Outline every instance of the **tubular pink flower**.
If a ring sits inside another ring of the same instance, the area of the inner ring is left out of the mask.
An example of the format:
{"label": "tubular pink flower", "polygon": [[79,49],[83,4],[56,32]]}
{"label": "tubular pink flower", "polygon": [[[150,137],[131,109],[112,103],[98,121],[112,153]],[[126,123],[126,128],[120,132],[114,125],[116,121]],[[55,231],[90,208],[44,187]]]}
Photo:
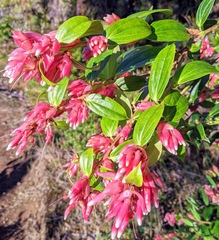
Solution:
{"label": "tubular pink flower", "polygon": [[72,177],[78,172],[79,168],[78,159],[76,155],[73,155],[71,159],[71,162],[64,165],[63,167],[68,169],[68,170],[70,177]]}
{"label": "tubular pink flower", "polygon": [[143,112],[147,109],[150,108],[150,107],[155,105],[155,103],[148,101],[143,101],[145,102],[138,103],[136,108],[138,109],[136,110],[139,110]]}
{"label": "tubular pink flower", "polygon": [[39,132],[43,134],[46,134],[46,145],[50,142],[53,135],[52,130],[50,124],[51,119],[56,116],[56,109],[48,104],[49,103],[40,102],[39,104],[35,106],[35,108],[26,115],[25,119],[23,124],[12,132],[12,135],[15,135],[14,139],[11,142],[8,146],[7,149],[8,150],[18,147],[16,154],[17,156],[24,149],[28,142],[28,140],[31,142],[34,142],[33,135],[35,132]]}
{"label": "tubular pink flower", "polygon": [[106,50],[108,41],[106,37],[102,36],[96,36],[92,37],[89,41],[89,47],[92,52],[93,56],[93,57],[97,57],[100,54]]}
{"label": "tubular pink flower", "polygon": [[68,96],[75,98],[81,97],[83,95],[92,89],[91,85],[87,84],[84,80],[79,80],[81,79],[77,80],[76,80],[69,83],[68,89],[69,93]]}
{"label": "tubular pink flower", "polygon": [[111,14],[107,14],[106,17],[103,17],[103,20],[109,25],[116,21],[120,20],[120,17],[113,13]]}
{"label": "tubular pink flower", "polygon": [[119,132],[120,138],[118,142],[118,145],[122,143],[128,139],[128,137],[132,130],[132,125],[130,124],[126,124]]}
{"label": "tubular pink flower", "polygon": [[202,59],[206,57],[211,57],[214,53],[214,47],[211,47],[210,44],[208,37],[207,35],[202,43],[202,45],[200,49],[200,58]]}
{"label": "tubular pink flower", "polygon": [[219,75],[215,74],[210,74],[209,76],[209,80],[207,84],[205,85],[209,88],[211,88],[215,85],[218,85],[219,81]]}
{"label": "tubular pink flower", "polygon": [[110,138],[97,134],[93,136],[88,140],[88,141],[86,146],[94,149],[95,152],[100,152],[105,153],[111,145],[112,144],[112,140]]}
{"label": "tubular pink flower", "polygon": [[93,53],[89,46],[85,46],[82,52],[82,59],[83,61],[87,61],[93,57]]}
{"label": "tubular pink flower", "polygon": [[118,157],[118,170],[116,175],[116,179],[117,179],[123,176],[124,178],[136,167],[137,167],[140,162],[142,162],[142,166],[140,167],[144,168],[145,167],[145,163],[147,159],[147,155],[144,149],[135,145],[132,143],[127,145],[121,150],[121,151]]}
{"label": "tubular pink flower", "polygon": [[66,121],[68,123],[70,123],[70,127],[73,127],[73,129],[76,129],[80,123],[83,123],[88,117],[88,113],[89,109],[88,108],[83,100],[76,99],[72,99],[68,104],[66,107],[66,111],[67,110],[69,114]]}
{"label": "tubular pink flower", "polygon": [[102,86],[98,88],[93,92],[96,93],[106,96],[107,96],[111,98],[114,98],[115,96],[115,90],[118,89],[116,85],[114,84],[110,84],[106,86]]}
{"label": "tubular pink flower", "polygon": [[174,226],[176,224],[176,220],[174,212],[169,213],[171,212],[167,212],[165,215],[164,220],[166,223],[167,221],[170,226]]}
{"label": "tubular pink flower", "polygon": [[171,125],[167,123],[163,122],[160,122],[157,128],[159,138],[162,143],[170,153],[177,155],[178,145],[181,145],[186,146],[185,140],[183,138],[180,132]]}

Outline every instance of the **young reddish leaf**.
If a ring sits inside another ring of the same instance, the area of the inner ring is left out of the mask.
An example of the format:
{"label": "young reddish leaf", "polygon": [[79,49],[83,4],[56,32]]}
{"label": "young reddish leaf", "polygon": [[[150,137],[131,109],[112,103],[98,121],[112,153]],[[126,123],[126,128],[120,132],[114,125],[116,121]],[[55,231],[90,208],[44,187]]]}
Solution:
{"label": "young reddish leaf", "polygon": [[188,63],[177,71],[174,77],[176,82],[179,84],[183,84],[190,81],[197,79],[202,77],[213,73],[218,74],[219,72],[212,66],[208,63],[203,61],[194,61]]}
{"label": "young reddish leaf", "polygon": [[83,174],[89,177],[92,172],[94,157],[93,148],[90,148],[88,149],[82,153],[79,160],[80,168]]}
{"label": "young reddish leaf", "polygon": [[141,162],[139,162],[138,166],[133,169],[127,176],[125,179],[126,182],[130,184],[134,185],[138,187],[141,187],[143,183],[143,177],[141,169]]}
{"label": "young reddish leaf", "polygon": [[199,6],[196,14],[196,25],[200,28],[204,24],[212,10],[215,0],[203,0]]}
{"label": "young reddish leaf", "polygon": [[124,18],[126,19],[121,19],[111,24],[106,30],[106,38],[118,44],[125,44],[133,42],[145,38],[151,34],[151,30],[149,25],[143,20],[138,18],[132,19],[134,18]]}
{"label": "young reddish leaf", "polygon": [[137,122],[134,129],[133,136],[134,142],[136,145],[143,146],[148,143],[152,136],[162,116],[163,110],[164,110],[164,106],[162,104],[160,105],[152,106],[143,112],[137,121]]}
{"label": "young reddish leaf", "polygon": [[86,102],[87,106],[94,112],[100,116],[108,118],[114,120],[123,120],[127,119],[127,115],[125,109],[118,103],[114,100],[108,97],[98,94],[92,94],[87,97]]}
{"label": "young reddish leaf", "polygon": [[102,118],[100,123],[103,134],[109,137],[112,137],[114,134],[118,126],[118,121],[116,120],[114,120],[107,118],[104,117]]}
{"label": "young reddish leaf", "polygon": [[55,87],[50,91],[48,93],[48,98],[50,103],[54,106],[59,106],[63,99],[65,95],[66,90],[68,85],[69,79],[66,77],[64,77],[61,81],[57,83]]}
{"label": "young reddish leaf", "polygon": [[61,43],[71,43],[78,38],[79,38],[90,28],[91,24],[91,22],[87,17],[83,16],[76,16],[74,17],[73,17],[64,22],[58,29],[55,36],[57,40]]}
{"label": "young reddish leaf", "polygon": [[176,45],[172,44],[168,46],[167,46],[159,52],[157,56],[152,64],[151,72],[149,80],[149,92],[150,98],[156,102],[161,98],[169,80],[172,67],[174,59],[175,53],[175,46]]}
{"label": "young reddish leaf", "polygon": [[166,42],[186,41],[189,40],[189,36],[184,26],[178,22],[174,20],[168,20],[162,20],[156,21],[151,24],[152,32],[152,33],[148,38],[147,36],[148,39],[157,41]]}

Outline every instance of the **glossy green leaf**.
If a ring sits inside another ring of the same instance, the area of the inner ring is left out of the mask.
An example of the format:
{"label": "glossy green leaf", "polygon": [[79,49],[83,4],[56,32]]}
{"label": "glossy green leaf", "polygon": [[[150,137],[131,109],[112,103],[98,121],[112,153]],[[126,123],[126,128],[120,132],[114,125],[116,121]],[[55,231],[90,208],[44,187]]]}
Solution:
{"label": "glossy green leaf", "polygon": [[211,217],[213,213],[213,207],[211,206],[207,207],[205,207],[203,211],[203,216],[206,221],[208,221]]}
{"label": "glossy green leaf", "polygon": [[141,115],[137,121],[134,129],[133,136],[134,141],[136,145],[143,146],[148,143],[152,136],[162,116],[163,110],[164,110],[164,106],[162,105],[157,105],[149,108],[141,114]]}
{"label": "glossy green leaf", "polygon": [[203,0],[199,6],[196,14],[196,24],[199,28],[200,27],[204,24],[212,10],[215,0]]}
{"label": "glossy green leaf", "polygon": [[149,87],[148,85],[150,98],[156,102],[161,98],[167,85],[169,81],[170,76],[173,63],[175,54],[175,46],[176,45],[172,44],[168,46],[167,46],[159,52],[157,56],[152,64],[151,72],[149,80]]}
{"label": "glossy green leaf", "polygon": [[126,176],[125,181],[130,184],[133,185],[138,186],[136,187],[141,187],[143,183],[143,177],[141,169],[141,163],[140,161],[137,167],[136,167]]}
{"label": "glossy green leaf", "polygon": [[117,79],[115,83],[116,83],[116,84],[121,90],[126,91],[135,91],[139,90],[145,86],[146,82],[144,78],[143,77],[135,76],[127,76],[129,77],[124,77]]}
{"label": "glossy green leaf", "polygon": [[83,37],[95,35],[102,35],[104,30],[103,27],[104,21],[100,20],[93,20],[92,22],[91,20],[91,24],[90,26],[87,30],[81,37]]}
{"label": "glossy green leaf", "polygon": [[205,192],[203,188],[201,188],[200,192],[204,203],[207,207],[209,205],[209,201],[208,197]]}
{"label": "glossy green leaf", "polygon": [[208,115],[207,118],[207,120],[211,120],[216,118],[219,117],[219,104],[216,104],[211,110]]}
{"label": "glossy green leaf", "polygon": [[170,19],[166,20],[163,20],[155,21],[151,24],[152,34],[148,37],[147,38],[151,40],[166,42],[186,41],[189,40],[189,34],[187,34],[186,28],[180,23],[174,20],[168,20]]}
{"label": "glossy green leaf", "polygon": [[108,118],[103,117],[105,118],[102,118],[100,123],[103,134],[109,137],[112,137],[117,129],[118,127],[118,122],[117,120],[113,120]]}
{"label": "glossy green leaf", "polygon": [[108,97],[98,94],[92,94],[87,97],[86,102],[87,105],[92,111],[100,116],[108,118],[114,120],[122,120],[127,119],[127,115],[125,109],[118,103],[114,100]]}
{"label": "glossy green leaf", "polygon": [[190,210],[192,214],[198,222],[199,220],[200,222],[201,218],[199,214],[196,210],[197,209],[190,209]]}
{"label": "glossy green leaf", "polygon": [[90,28],[91,24],[91,22],[87,17],[83,16],[77,16],[73,17],[64,22],[58,29],[55,36],[57,40],[61,43],[70,43],[79,38]]}
{"label": "glossy green leaf", "polygon": [[145,46],[141,46],[143,47],[138,47],[132,50],[131,50],[127,53],[125,55],[119,65],[116,71],[117,75],[121,74],[135,70],[135,69],[149,64],[152,63],[159,52],[162,48],[163,47],[157,47]]}
{"label": "glossy green leaf", "polygon": [[[93,80],[97,78],[101,73],[109,60],[111,55],[112,55],[113,51],[114,50],[106,50],[101,54],[94,58],[94,57],[89,60],[86,67],[87,67],[87,70],[85,71],[85,75],[88,80]],[[92,69],[95,68],[97,69]]]}
{"label": "glossy green leaf", "polygon": [[205,133],[205,129],[203,125],[200,123],[197,125],[197,129],[200,135],[201,139],[209,143],[210,143],[210,142]]}
{"label": "glossy green leaf", "polygon": [[183,219],[185,218],[181,219],[184,223],[186,225],[190,227],[193,227],[193,222],[191,220],[187,219]]}
{"label": "glossy green leaf", "polygon": [[120,153],[120,152],[124,147],[125,146],[131,143],[133,143],[133,139],[129,139],[131,140],[128,140],[119,145],[114,149],[113,150],[110,154],[110,159],[115,162],[117,161],[118,156]]}
{"label": "glossy green leaf", "polygon": [[100,191],[104,190],[104,189],[101,184],[101,179],[103,178],[97,177],[99,178],[95,178],[93,175],[90,180],[90,185],[94,191],[95,190]]}
{"label": "glossy green leaf", "polygon": [[[201,230],[203,235],[205,236],[209,236],[210,234],[210,232],[208,228],[205,224],[201,224],[200,227]],[[208,240],[205,238],[204,236],[204,240]],[[215,240],[214,238],[213,240]]]}
{"label": "glossy green leaf", "polygon": [[136,17],[140,18],[144,18],[144,19],[148,16],[154,13],[163,13],[167,15],[171,15],[172,14],[172,10],[168,9],[155,9],[151,10],[143,11],[132,14],[127,17],[128,18],[136,18]]}
{"label": "glossy green leaf", "polygon": [[157,135],[156,131],[150,142],[149,141],[149,145],[146,148],[146,150],[148,158],[148,166],[151,167],[157,162],[158,162],[162,153],[163,147],[163,146],[158,137],[158,133]]}
{"label": "glossy green leaf", "polygon": [[217,237],[218,240],[219,238],[219,229],[218,231],[219,227],[219,220],[216,220],[214,226],[211,230],[212,234],[216,237]]}
{"label": "glossy green leaf", "polygon": [[61,129],[65,129],[69,128],[69,124],[67,123],[65,122],[67,121],[61,120],[57,120],[59,121],[55,121],[54,124],[57,128]]}
{"label": "glossy green leaf", "polygon": [[208,175],[205,175],[209,182],[213,188],[216,188],[216,184],[214,180]]}
{"label": "glossy green leaf", "polygon": [[171,121],[173,122],[178,121],[183,117],[185,113],[188,109],[188,100],[177,91],[176,90],[172,90],[164,99],[164,106],[165,104],[164,114],[163,114],[166,121]]}
{"label": "glossy green leaf", "polygon": [[89,177],[92,172],[94,157],[94,155],[93,148],[90,148],[88,149],[82,153],[79,160],[80,168],[83,174]]}
{"label": "glossy green leaf", "polygon": [[116,89],[116,96],[114,100],[122,106],[125,110],[127,114],[128,118],[130,118],[132,113],[132,107],[130,101],[130,100],[124,92],[118,89]]}
{"label": "glossy green leaf", "polygon": [[149,25],[143,20],[138,18],[133,19],[131,18],[127,18],[125,19],[121,19],[117,21],[116,21],[112,24],[106,29],[106,38],[118,44],[125,44],[145,38],[151,34],[151,30]]}
{"label": "glossy green leaf", "polygon": [[199,61],[188,62],[190,63],[188,63],[177,71],[174,77],[175,77],[175,81],[179,84],[181,84],[197,79],[210,74],[215,73],[219,73],[213,66],[206,62],[197,60]]}
{"label": "glossy green leaf", "polygon": [[52,104],[54,106],[59,106],[63,99],[65,95],[66,90],[69,82],[69,79],[66,77],[64,77],[61,81],[57,83],[57,84],[52,90],[48,92],[48,97],[50,104]]}

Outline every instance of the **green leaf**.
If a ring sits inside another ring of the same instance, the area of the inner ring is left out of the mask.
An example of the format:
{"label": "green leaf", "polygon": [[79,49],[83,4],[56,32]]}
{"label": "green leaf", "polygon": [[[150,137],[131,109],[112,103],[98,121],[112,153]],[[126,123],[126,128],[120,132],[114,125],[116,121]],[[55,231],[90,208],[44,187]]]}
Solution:
{"label": "green leaf", "polygon": [[81,37],[84,37],[94,35],[102,35],[104,30],[103,31],[103,27],[104,21],[100,20],[94,20],[90,22],[92,23],[91,24],[90,26],[87,30]]}
{"label": "green leaf", "polygon": [[125,110],[127,114],[128,118],[130,118],[132,113],[132,107],[129,99],[126,94],[122,91],[118,89],[116,89],[116,98],[114,100],[122,106]]}
{"label": "green leaf", "polygon": [[216,184],[214,180],[208,175],[205,175],[207,179],[213,188],[216,188]]}
{"label": "green leaf", "polygon": [[176,45],[172,44],[168,46],[167,46],[159,52],[157,56],[152,64],[151,72],[149,80],[149,90],[150,98],[156,102],[161,98],[166,87],[168,83],[174,59],[175,53],[175,46]]}
{"label": "green leaf", "polygon": [[[210,232],[208,228],[205,224],[201,224],[203,225],[200,225],[200,228],[204,236],[209,236],[210,234]],[[205,238],[203,239],[205,240]]]}
{"label": "green leaf", "polygon": [[200,135],[201,139],[209,143],[210,143],[210,142],[205,133],[205,129],[203,125],[200,123],[197,125],[197,129]]}
{"label": "green leaf", "polygon": [[134,18],[139,17],[137,18],[142,18],[146,19],[146,17],[154,13],[162,13],[170,15],[172,14],[172,10],[168,9],[155,9],[151,10],[143,11],[132,14],[127,17],[128,18]]}
{"label": "green leaf", "polygon": [[102,118],[100,123],[103,134],[109,137],[112,137],[117,129],[118,125],[118,121],[116,120],[109,119],[104,117],[105,118]]}
{"label": "green leaf", "polygon": [[131,18],[127,18],[125,19],[121,19],[117,21],[116,21],[112,24],[106,29],[106,38],[118,44],[125,44],[145,38],[151,34],[151,30],[149,25],[143,20],[138,18],[133,19]]}
{"label": "green leaf", "polygon": [[218,232],[219,226],[219,220],[216,220],[214,226],[211,231],[213,235],[217,237],[219,240],[219,230]]}
{"label": "green leaf", "polygon": [[148,158],[148,166],[151,167],[157,162],[158,162],[162,153],[163,147],[163,146],[158,137],[158,135],[155,131],[155,133],[151,140],[149,144],[146,148],[146,150]]}
{"label": "green leaf", "polygon": [[211,206],[204,208],[203,212],[203,216],[206,221],[208,221],[211,217],[213,213],[213,207]]}
{"label": "green leaf", "polygon": [[124,91],[136,91],[144,87],[146,83],[145,79],[143,77],[135,76],[127,76],[129,77],[124,77],[117,79],[115,83],[116,83],[119,88]]}
{"label": "green leaf", "polygon": [[65,122],[67,121],[61,120],[57,120],[59,121],[55,121],[54,124],[54,125],[60,129],[65,129],[69,128],[69,124],[67,123]]}
{"label": "green leaf", "polygon": [[139,118],[136,123],[133,134],[133,138],[136,145],[143,146],[148,143],[152,136],[162,116],[163,110],[164,110],[164,106],[162,105],[155,105],[157,106],[153,106],[144,111]]}
{"label": "green leaf", "polygon": [[99,177],[96,179],[93,175],[90,180],[90,186],[91,186],[93,190],[101,191],[104,190],[104,189],[101,184],[101,179],[103,179]]}
{"label": "green leaf", "polygon": [[190,227],[193,227],[193,222],[191,220],[187,219],[183,219],[185,218],[181,219],[184,223],[186,225]]}
{"label": "green leaf", "polygon": [[212,10],[215,0],[203,0],[199,6],[196,14],[196,25],[200,28],[204,24]]}
{"label": "green leaf", "polygon": [[195,209],[190,209],[190,210],[192,214],[198,222],[199,220],[200,222],[201,218],[199,214]]}
{"label": "green leaf", "polygon": [[123,148],[125,146],[131,143],[133,143],[133,139],[129,139],[131,140],[128,140],[117,146],[110,154],[110,159],[115,162],[117,161],[117,158],[120,153],[120,152]]}
{"label": "green leaf", "polygon": [[209,204],[209,200],[208,197],[205,192],[203,188],[200,189],[202,190],[200,190],[203,201],[206,206],[210,205]]}
{"label": "green leaf", "polygon": [[127,119],[127,115],[125,109],[118,103],[114,100],[108,97],[98,94],[92,94],[87,97],[86,102],[87,105],[92,111],[100,116],[108,118],[114,120],[122,120]]}
{"label": "green leaf", "polygon": [[211,110],[205,120],[207,124],[211,125],[216,124],[218,124],[219,120],[219,104],[216,104]]}
{"label": "green leaf", "polygon": [[168,42],[185,41],[189,40],[189,36],[184,26],[178,22],[174,20],[160,20],[158,21],[154,21],[151,25],[152,30],[152,34],[148,37],[147,38],[151,40],[161,41],[164,42]]}
{"label": "green leaf", "polygon": [[181,84],[197,79],[210,74],[215,73],[219,73],[215,68],[208,63],[203,61],[194,61],[188,63],[177,71],[174,77],[175,77],[175,81],[179,84]]}
{"label": "green leaf", "polygon": [[89,177],[92,172],[94,157],[94,155],[93,148],[90,148],[88,149],[82,153],[79,160],[80,168],[83,174]]}
{"label": "green leaf", "polygon": [[61,43],[70,43],[79,38],[90,28],[91,24],[91,22],[87,17],[83,16],[76,16],[74,17],[73,17],[64,22],[57,30],[55,38]]}
{"label": "green leaf", "polygon": [[126,176],[125,181],[130,184],[134,185],[138,187],[141,187],[143,183],[143,177],[141,169],[141,163],[140,161],[137,167],[136,167]]}
{"label": "green leaf", "polygon": [[176,90],[172,90],[164,99],[164,106],[165,104],[164,114],[163,114],[166,121],[170,121],[175,122],[179,120],[183,117],[185,113],[188,109],[188,100],[177,91]]}
{"label": "green leaf", "polygon": [[124,57],[120,63],[116,71],[117,75],[121,74],[135,70],[135,69],[143,66],[152,63],[159,52],[162,48],[163,47],[157,47],[145,46],[141,46],[143,47],[138,47],[129,51],[130,52],[126,53]]}
{"label": "green leaf", "polygon": [[[101,73],[109,60],[111,55],[112,55],[113,51],[114,50],[106,50],[101,54],[94,58],[94,57],[89,60],[86,67],[89,68],[85,71],[85,75],[88,80],[93,80],[97,78]],[[96,66],[97,69],[92,69]]]}
{"label": "green leaf", "polygon": [[66,77],[64,77],[61,81],[57,83],[57,84],[52,90],[48,92],[48,97],[50,104],[52,104],[54,106],[59,106],[63,99],[65,95],[66,90],[69,82],[69,79]]}

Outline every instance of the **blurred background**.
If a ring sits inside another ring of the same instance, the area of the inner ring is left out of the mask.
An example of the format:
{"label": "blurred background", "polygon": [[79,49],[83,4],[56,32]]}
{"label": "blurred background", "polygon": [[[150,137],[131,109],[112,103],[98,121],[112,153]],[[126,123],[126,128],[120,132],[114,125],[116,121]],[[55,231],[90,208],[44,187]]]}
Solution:
{"label": "blurred background", "polygon": [[[26,84],[20,83],[11,90],[7,80],[0,75],[0,138],[1,142],[0,149],[0,239],[4,240],[11,239],[21,240],[26,239],[30,240],[45,239],[64,240],[91,239],[110,239],[110,224],[105,222],[104,215],[104,210],[101,205],[96,208],[89,223],[84,224],[79,209],[74,209],[65,222],[62,216],[68,203],[59,199],[68,192],[71,185],[67,178],[63,165],[67,163],[75,151],[80,152],[84,150],[87,139],[96,132],[98,118],[92,113],[87,122],[75,131],[69,130],[56,132],[52,143],[44,149],[44,140],[39,136],[35,145],[29,147],[23,154],[16,156],[14,151],[6,152],[7,145],[10,141],[10,132],[22,123],[25,114],[33,108],[37,97],[44,89],[32,80]],[[150,8],[169,8],[173,10],[173,17],[188,26],[194,26],[195,12],[201,0],[171,0],[167,1],[151,0],[63,0],[1,0],[0,7],[0,69],[4,69],[7,62],[7,55],[15,46],[11,38],[11,29],[44,33],[57,29],[59,25],[69,18],[76,15],[85,15],[93,19],[102,19],[106,14],[115,13],[120,17],[124,17],[135,12],[146,10]],[[139,240],[154,239],[155,235],[168,231],[168,225],[163,222],[164,213],[168,211],[183,211],[187,198],[197,191],[206,180],[203,176],[203,171],[209,168],[213,163],[218,162],[218,151],[210,150],[201,145],[199,151],[191,147],[184,162],[171,156],[164,156],[154,169],[166,185],[165,190],[161,197],[160,209],[154,209],[149,216],[146,216],[142,227],[134,227]],[[132,223],[121,239],[134,239]],[[219,11],[216,4],[210,17],[217,18],[219,15]],[[154,15],[155,19],[160,19],[162,15]]]}

